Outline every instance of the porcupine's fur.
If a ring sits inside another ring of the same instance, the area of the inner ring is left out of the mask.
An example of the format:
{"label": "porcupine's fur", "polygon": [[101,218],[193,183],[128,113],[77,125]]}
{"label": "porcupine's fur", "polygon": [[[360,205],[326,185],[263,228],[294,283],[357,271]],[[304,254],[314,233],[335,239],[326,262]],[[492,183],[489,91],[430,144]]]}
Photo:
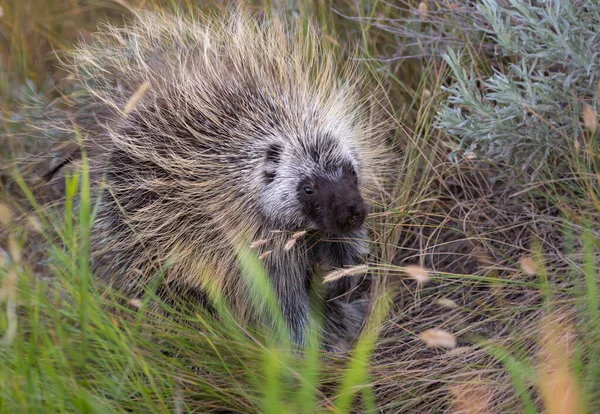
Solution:
{"label": "porcupine's fur", "polygon": [[[263,259],[295,342],[302,344],[309,310],[309,287],[316,271],[357,265],[368,251],[368,236],[363,220],[366,212],[362,197],[371,198],[379,191],[387,152],[380,123],[372,123],[360,99],[362,84],[351,65],[338,72],[314,29],[294,29],[275,18],[266,23],[237,11],[224,17],[201,20],[172,15],[137,12],[134,19],[121,28],[106,25],[90,42],[79,44],[68,67],[81,89],[71,97],[81,109],[75,122],[88,147],[93,168],[105,178],[103,201],[93,229],[94,272],[131,295],[139,294],[167,263],[165,285],[170,292],[202,292],[208,280],[216,283],[241,318],[246,318],[252,302],[241,276],[235,246],[265,239],[258,253],[271,252]],[[363,323],[365,302],[348,303],[344,296],[352,288],[348,277],[328,286],[324,313],[325,333],[331,343],[347,343]],[[128,114],[123,111],[133,94],[147,81],[149,90]],[[292,233],[308,230],[290,249],[284,248]],[[305,189],[309,185],[317,189],[317,199]]]}

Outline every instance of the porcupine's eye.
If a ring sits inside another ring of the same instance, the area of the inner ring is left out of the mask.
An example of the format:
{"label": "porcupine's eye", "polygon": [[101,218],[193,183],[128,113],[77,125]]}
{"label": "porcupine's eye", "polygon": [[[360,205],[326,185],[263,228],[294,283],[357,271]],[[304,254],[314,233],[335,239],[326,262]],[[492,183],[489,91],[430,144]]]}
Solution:
{"label": "porcupine's eye", "polygon": [[345,171],[349,172],[355,184],[359,183],[358,182],[358,176],[356,170],[353,165],[349,164],[344,167]]}
{"label": "porcupine's eye", "polygon": [[315,192],[313,188],[307,186],[303,188],[304,193],[309,196],[314,194]]}

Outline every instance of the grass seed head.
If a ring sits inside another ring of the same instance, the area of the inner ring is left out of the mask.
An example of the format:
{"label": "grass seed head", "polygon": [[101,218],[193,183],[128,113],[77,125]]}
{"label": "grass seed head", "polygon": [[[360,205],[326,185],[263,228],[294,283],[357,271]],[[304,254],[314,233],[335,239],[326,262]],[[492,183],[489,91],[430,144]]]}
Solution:
{"label": "grass seed head", "polygon": [[423,285],[430,280],[429,271],[423,267],[415,265],[410,265],[405,267],[405,271],[406,271],[409,277],[418,282],[419,285]]}
{"label": "grass seed head", "polygon": [[259,260],[264,260],[268,257],[270,256],[273,251],[274,250],[269,250],[267,251],[266,251],[259,256]]}
{"label": "grass seed head", "polygon": [[292,238],[297,240],[298,239],[304,236],[307,232],[308,231],[305,230],[297,232],[292,235]]}
{"label": "grass seed head", "polygon": [[436,301],[436,303],[441,306],[452,309],[454,309],[458,308],[458,304],[454,301],[450,299],[446,298],[441,298]]}
{"label": "grass seed head", "polygon": [[583,119],[585,128],[593,135],[598,129],[598,115],[594,109],[588,105],[584,105],[583,110]]}
{"label": "grass seed head", "polygon": [[455,336],[444,330],[438,329],[429,329],[418,335],[420,339],[425,342],[428,347],[440,347],[444,348],[453,349],[456,347],[456,340]]}
{"label": "grass seed head", "polygon": [[259,239],[261,240],[257,240],[252,243],[251,243],[250,247],[251,249],[255,249],[265,244],[270,240],[267,239]]}
{"label": "grass seed head", "polygon": [[27,217],[27,227],[33,232],[37,233],[41,233],[43,230],[43,226],[39,219],[34,215],[30,214]]}
{"label": "grass seed head", "polygon": [[419,17],[422,21],[426,20],[427,17],[428,7],[427,3],[423,1],[424,2],[420,2],[418,6],[418,11]]}
{"label": "grass seed head", "polygon": [[18,242],[15,237],[11,235],[9,239],[8,245],[9,249],[9,254],[13,262],[18,263],[21,261],[21,252],[22,250],[18,243]]}
{"label": "grass seed head", "polygon": [[297,240],[293,238],[292,238],[285,244],[284,249],[284,250],[288,251],[288,250],[292,249],[294,245],[295,245]]}
{"label": "grass seed head", "polygon": [[367,273],[369,269],[368,265],[359,265],[354,267],[343,269],[339,269],[331,272],[326,275],[323,280],[324,283],[330,283],[334,281],[338,280],[344,277],[349,276],[358,275]]}
{"label": "grass seed head", "polygon": [[12,212],[10,208],[4,204],[0,203],[0,222],[4,225],[8,225],[12,220]]}
{"label": "grass seed head", "polygon": [[284,250],[288,251],[289,250],[296,244],[297,240],[304,236],[306,233],[306,231],[300,231],[295,233],[294,233],[291,238],[286,244],[284,248]]}
{"label": "grass seed head", "polygon": [[537,265],[532,258],[526,256],[521,258],[519,262],[523,270],[527,275],[531,276],[535,276],[537,273]]}

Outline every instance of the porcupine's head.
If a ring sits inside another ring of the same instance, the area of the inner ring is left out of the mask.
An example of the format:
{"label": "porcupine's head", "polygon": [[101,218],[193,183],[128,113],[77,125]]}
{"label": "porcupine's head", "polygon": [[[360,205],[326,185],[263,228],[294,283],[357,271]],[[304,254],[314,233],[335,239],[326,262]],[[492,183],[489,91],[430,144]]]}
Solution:
{"label": "porcupine's head", "polygon": [[335,234],[344,234],[361,227],[366,217],[368,209],[359,189],[361,166],[351,148],[341,139],[336,137],[336,131],[317,131],[312,138],[308,132],[304,137],[306,141],[293,140],[269,144],[265,149],[262,170],[264,185],[262,197],[262,206],[266,214],[270,216],[283,225],[295,224],[299,228],[312,229]]}
{"label": "porcupine's head", "polygon": [[[350,61],[338,78],[330,52],[317,46],[321,41],[316,38],[296,42],[278,41],[279,49],[284,43],[290,51],[277,62],[277,70],[268,69],[261,72],[261,82],[267,81],[260,99],[262,104],[253,108],[258,117],[256,122],[262,125],[263,136],[255,136],[252,153],[256,156],[251,183],[259,194],[258,206],[262,214],[274,227],[289,230],[314,230],[337,235],[346,234],[362,227],[368,212],[367,199],[379,190],[386,166],[387,149],[383,135],[384,126],[373,121],[373,114],[365,107],[364,84]],[[270,78],[270,73],[282,72],[286,75]]]}

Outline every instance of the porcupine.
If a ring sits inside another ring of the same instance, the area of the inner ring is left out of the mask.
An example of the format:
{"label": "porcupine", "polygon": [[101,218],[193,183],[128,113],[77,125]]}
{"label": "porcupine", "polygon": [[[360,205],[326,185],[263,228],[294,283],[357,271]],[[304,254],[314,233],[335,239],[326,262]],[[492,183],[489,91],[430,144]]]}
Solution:
{"label": "porcupine", "polygon": [[[368,233],[364,224],[368,209],[365,199],[378,194],[389,154],[381,121],[377,123],[364,102],[364,83],[352,62],[337,71],[332,56],[311,24],[302,29],[274,17],[265,21],[236,10],[220,17],[202,18],[139,11],[123,28],[105,24],[91,41],[79,43],[66,66],[79,88],[70,98],[79,111],[74,118],[78,136],[82,136],[95,174],[103,176],[102,201],[92,230],[93,268],[97,275],[130,295],[139,295],[164,268],[163,291],[184,295],[197,292],[201,298],[209,280],[218,287],[241,319],[249,318],[251,303],[235,246],[260,240],[258,247],[294,342],[304,344],[313,278],[324,271],[360,264],[368,250]],[[353,288],[352,278],[344,278],[328,285],[324,297],[324,335],[332,345],[348,344],[359,329],[365,313],[365,300],[349,302],[347,293]],[[304,230],[308,232],[289,249],[290,235]],[[146,86],[146,92],[132,107],[130,98]]]}

